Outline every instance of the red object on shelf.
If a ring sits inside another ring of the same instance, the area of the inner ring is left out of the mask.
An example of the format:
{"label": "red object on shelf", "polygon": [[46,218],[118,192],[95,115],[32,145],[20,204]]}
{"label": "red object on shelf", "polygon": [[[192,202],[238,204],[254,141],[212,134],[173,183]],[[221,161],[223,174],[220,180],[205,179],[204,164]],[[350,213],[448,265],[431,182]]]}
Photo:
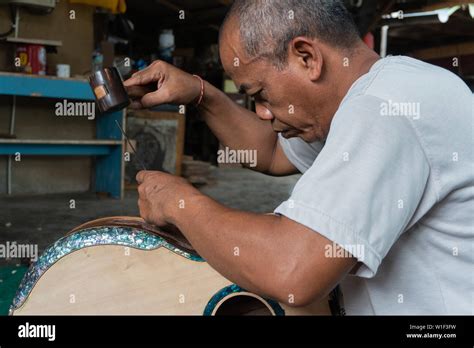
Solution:
{"label": "red object on shelf", "polygon": [[15,66],[22,72],[30,74],[41,75],[46,75],[46,50],[44,46],[40,45],[34,45],[26,44],[24,45],[18,45],[16,49],[16,53]]}

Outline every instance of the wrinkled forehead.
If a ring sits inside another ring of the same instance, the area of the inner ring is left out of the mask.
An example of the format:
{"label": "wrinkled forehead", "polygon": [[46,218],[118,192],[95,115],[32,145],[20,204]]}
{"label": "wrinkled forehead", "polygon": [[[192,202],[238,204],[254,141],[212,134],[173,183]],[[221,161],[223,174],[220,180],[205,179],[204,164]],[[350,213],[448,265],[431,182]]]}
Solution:
{"label": "wrinkled forehead", "polygon": [[232,24],[227,24],[222,33],[220,37],[219,47],[221,60],[224,68],[229,75],[233,73],[240,68],[242,64],[245,60],[245,56],[243,48],[240,39],[240,34],[238,30],[233,28]]}
{"label": "wrinkled forehead", "polygon": [[236,84],[238,88],[242,85],[252,85],[259,81],[262,71],[262,67],[259,59],[249,58],[246,54],[240,39],[240,34],[238,29],[233,29],[230,25],[224,29],[221,35],[221,39],[219,45],[221,60],[223,67],[226,72],[233,80]]}
{"label": "wrinkled forehead", "polygon": [[235,17],[230,19],[223,25],[220,37],[219,46],[222,63],[226,72],[231,73],[241,67],[244,67],[254,61],[246,54],[243,43],[241,39],[240,28],[240,23]]}

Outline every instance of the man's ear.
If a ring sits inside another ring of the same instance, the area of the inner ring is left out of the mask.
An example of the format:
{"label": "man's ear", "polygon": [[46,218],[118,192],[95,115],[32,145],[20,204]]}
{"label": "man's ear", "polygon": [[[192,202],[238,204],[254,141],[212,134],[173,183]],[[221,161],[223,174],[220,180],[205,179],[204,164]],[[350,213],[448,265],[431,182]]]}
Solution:
{"label": "man's ear", "polygon": [[294,63],[298,64],[300,68],[307,70],[308,76],[311,81],[315,81],[319,79],[321,75],[322,71],[323,63],[323,56],[321,51],[316,42],[312,40],[305,37],[298,37],[293,39],[290,43],[289,48],[289,62],[293,61]]}

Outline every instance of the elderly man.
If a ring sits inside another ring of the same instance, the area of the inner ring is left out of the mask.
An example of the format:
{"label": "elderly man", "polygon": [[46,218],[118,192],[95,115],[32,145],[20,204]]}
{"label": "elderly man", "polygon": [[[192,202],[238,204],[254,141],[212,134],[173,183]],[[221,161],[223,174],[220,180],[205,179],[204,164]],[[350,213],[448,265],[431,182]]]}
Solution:
{"label": "elderly man", "polygon": [[472,273],[473,257],[474,176],[472,142],[472,93],[462,81],[450,72],[408,57],[381,58],[361,41],[350,15],[339,0],[236,0],[221,29],[220,50],[223,66],[242,92],[255,98],[256,114],[236,105],[222,92],[200,79],[163,62],[156,62],[125,82],[135,107],[147,108],[166,103],[183,104],[196,103],[206,122],[222,143],[234,150],[258,150],[257,171],[276,176],[303,173],[290,198],[276,209],[274,215],[260,215],[229,209],[197,191],[184,180],[159,172],[138,173],[140,215],[147,221],[161,226],[172,224],[178,227],[202,256],[221,274],[246,289],[294,306],[302,306],[324,297],[338,284],[342,284],[347,314],[471,314],[473,289]]}

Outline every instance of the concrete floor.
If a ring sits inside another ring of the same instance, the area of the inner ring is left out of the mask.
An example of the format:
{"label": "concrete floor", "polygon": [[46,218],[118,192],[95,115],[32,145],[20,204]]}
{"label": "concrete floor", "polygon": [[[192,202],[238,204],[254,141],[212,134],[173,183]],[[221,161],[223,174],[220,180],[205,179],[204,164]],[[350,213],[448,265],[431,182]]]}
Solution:
{"label": "concrete floor", "polygon": [[[99,198],[94,194],[71,194],[30,196],[0,197],[0,244],[15,241],[19,244],[37,244],[40,252],[61,237],[68,231],[81,224],[98,218],[112,216],[138,216],[137,199],[138,195],[136,191],[126,191],[125,199],[121,201],[107,198]],[[280,178],[270,177],[244,169],[216,169],[213,170],[213,183],[200,189],[206,194],[231,208],[261,213],[272,212],[280,203],[288,198],[299,176]],[[0,266],[13,263],[18,263],[18,259],[8,260],[0,259]],[[75,209],[70,208],[70,199],[75,199]]]}

